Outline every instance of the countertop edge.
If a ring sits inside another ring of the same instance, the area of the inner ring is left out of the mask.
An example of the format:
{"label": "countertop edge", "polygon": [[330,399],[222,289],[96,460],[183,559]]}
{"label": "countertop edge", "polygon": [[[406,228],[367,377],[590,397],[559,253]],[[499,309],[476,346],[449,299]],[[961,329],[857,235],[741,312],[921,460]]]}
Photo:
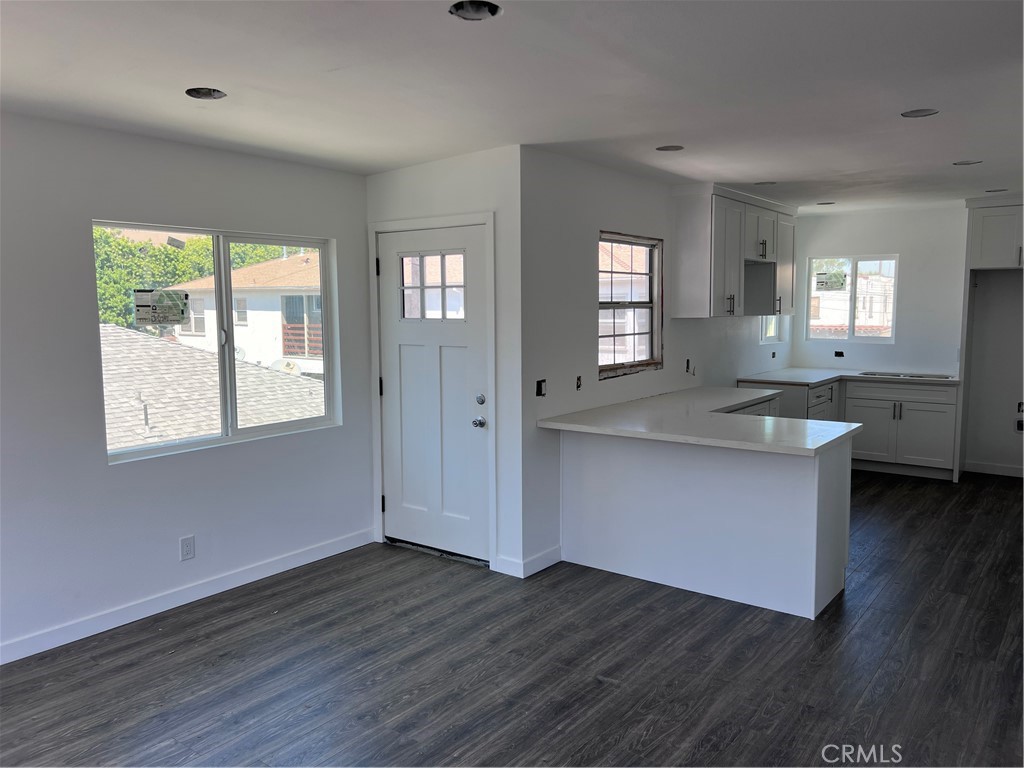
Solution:
{"label": "countertop edge", "polygon": [[910,378],[898,377],[868,376],[850,372],[819,379],[796,380],[792,379],[781,379],[773,377],[769,374],[764,376],[754,374],[736,378],[737,383],[744,383],[774,385],[803,386],[812,387],[826,385],[840,380],[870,383],[905,384],[913,384],[929,386],[958,386],[962,383],[959,378],[949,379]]}
{"label": "countertop edge", "polygon": [[[537,422],[538,427],[562,431],[640,439],[758,452],[809,457],[817,456],[844,440],[850,439],[863,430],[863,425],[856,422],[854,427],[813,448],[806,448],[779,443],[755,443],[727,438],[717,438],[669,433],[657,433],[562,422],[555,419],[542,419]],[[782,417],[770,417],[741,414],[720,414],[742,418],[778,419]]]}

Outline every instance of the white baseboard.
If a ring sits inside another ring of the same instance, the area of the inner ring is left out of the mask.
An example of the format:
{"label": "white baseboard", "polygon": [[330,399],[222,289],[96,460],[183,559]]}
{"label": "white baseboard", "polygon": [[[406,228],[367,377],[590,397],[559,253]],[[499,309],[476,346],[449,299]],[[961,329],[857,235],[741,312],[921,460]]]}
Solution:
{"label": "white baseboard", "polygon": [[366,529],[276,557],[198,582],[44,630],[0,643],[0,663],[5,663],[57,647],[230,589],[373,542],[373,529]]}
{"label": "white baseboard", "polygon": [[556,546],[530,557],[524,561],[499,555],[491,564],[491,570],[519,578],[525,578],[541,571],[557,563],[562,561],[560,546]]}
{"label": "white baseboard", "polygon": [[524,578],[523,562],[520,560],[499,555],[495,560],[491,561],[490,566],[491,570],[507,575],[519,578]]}
{"label": "white baseboard", "polygon": [[562,561],[560,544],[559,545],[526,559],[523,563],[523,568],[524,576],[528,577]]}
{"label": "white baseboard", "polygon": [[854,459],[851,464],[853,469],[932,479],[953,480],[953,470],[902,464],[893,464],[866,460]]}
{"label": "white baseboard", "polygon": [[1024,476],[1024,472],[1020,466],[975,462],[966,461],[964,464],[964,471],[976,472],[980,473],[1016,477],[1020,477]]}

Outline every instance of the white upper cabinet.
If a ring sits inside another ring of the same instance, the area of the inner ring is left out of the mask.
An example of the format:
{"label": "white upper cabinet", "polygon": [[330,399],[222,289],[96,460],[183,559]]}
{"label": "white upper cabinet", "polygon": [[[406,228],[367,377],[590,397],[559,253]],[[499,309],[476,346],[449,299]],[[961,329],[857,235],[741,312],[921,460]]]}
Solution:
{"label": "white upper cabinet", "polygon": [[1022,267],[1022,207],[1017,205],[996,207],[971,209],[969,217],[968,250],[969,269],[997,269],[1018,268]]}
{"label": "white upper cabinet", "polygon": [[[666,268],[668,305],[670,317],[689,318],[793,314],[793,217],[761,207],[713,192],[711,183],[677,193],[677,246],[674,254],[668,254]],[[783,265],[777,265],[778,227],[781,215],[788,227],[781,240],[785,250]],[[747,196],[728,190],[722,190],[741,198]]]}
{"label": "white upper cabinet", "polygon": [[774,211],[748,204],[746,204],[746,237],[743,258],[752,260],[771,261],[776,261],[776,231],[778,219],[778,214]]}
{"label": "white upper cabinet", "polygon": [[743,315],[742,277],[745,205],[714,194],[712,201],[712,233],[711,316],[730,316]]}
{"label": "white upper cabinet", "polygon": [[776,260],[777,265],[776,270],[777,289],[778,293],[776,310],[778,314],[790,316],[794,314],[795,310],[795,234],[796,222],[794,217],[779,213],[778,218]]}

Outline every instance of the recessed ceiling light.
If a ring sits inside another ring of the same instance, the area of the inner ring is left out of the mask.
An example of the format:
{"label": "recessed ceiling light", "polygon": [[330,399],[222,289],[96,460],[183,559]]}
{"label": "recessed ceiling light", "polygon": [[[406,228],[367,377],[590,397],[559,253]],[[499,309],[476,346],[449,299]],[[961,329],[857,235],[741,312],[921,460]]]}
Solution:
{"label": "recessed ceiling light", "polygon": [[460,0],[449,7],[449,14],[453,15],[463,20],[475,21],[489,19],[499,15],[504,11],[501,7],[494,3],[486,0]]}
{"label": "recessed ceiling light", "polygon": [[759,182],[755,182],[754,185],[757,186],[767,186],[776,185],[777,182],[771,181],[761,181]]}
{"label": "recessed ceiling light", "polygon": [[984,161],[976,160],[963,160],[961,161],[956,161],[952,164],[955,166],[969,166],[973,165],[980,164]]}
{"label": "recessed ceiling light", "polygon": [[664,145],[656,147],[656,151],[667,152],[672,152],[684,150],[684,146],[680,145]]}
{"label": "recessed ceiling light", "polygon": [[828,201],[824,202],[818,202],[817,205],[833,205],[836,203],[833,201]]}
{"label": "recessed ceiling light", "polygon": [[1009,190],[1005,188],[1000,188],[998,189],[989,189],[984,191],[987,193],[992,193],[1005,192]]}
{"label": "recessed ceiling light", "polygon": [[206,87],[195,87],[186,89],[185,93],[190,97],[201,100],[216,100],[224,98],[227,94],[219,89]]}
{"label": "recessed ceiling light", "polygon": [[939,110],[926,108],[916,109],[906,111],[901,113],[901,116],[905,118],[918,118],[930,116],[938,114]]}

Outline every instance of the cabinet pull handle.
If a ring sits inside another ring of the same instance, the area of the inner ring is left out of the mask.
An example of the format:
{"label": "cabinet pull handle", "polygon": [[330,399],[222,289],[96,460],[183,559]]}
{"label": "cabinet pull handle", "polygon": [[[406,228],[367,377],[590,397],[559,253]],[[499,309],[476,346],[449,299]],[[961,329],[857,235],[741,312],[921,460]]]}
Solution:
{"label": "cabinet pull handle", "polygon": [[1024,266],[1024,246],[1018,246],[1018,266]]}
{"label": "cabinet pull handle", "polygon": [[731,315],[735,313],[735,295],[733,294],[726,297],[729,302],[729,307],[726,312]]}
{"label": "cabinet pull handle", "polygon": [[760,253],[761,258],[766,259],[767,255],[767,239],[760,241],[761,251],[761,255]]}
{"label": "cabinet pull handle", "polygon": [[896,402],[893,402],[893,406],[892,419],[896,421],[896,409],[897,405]]}
{"label": "cabinet pull handle", "polygon": [[902,420],[902,402],[899,403],[898,416],[898,420]]}
{"label": "cabinet pull handle", "polygon": [[780,296],[781,297],[777,297],[776,301],[778,305],[778,310],[777,308],[776,314],[777,314],[781,315],[782,309],[782,297]]}

